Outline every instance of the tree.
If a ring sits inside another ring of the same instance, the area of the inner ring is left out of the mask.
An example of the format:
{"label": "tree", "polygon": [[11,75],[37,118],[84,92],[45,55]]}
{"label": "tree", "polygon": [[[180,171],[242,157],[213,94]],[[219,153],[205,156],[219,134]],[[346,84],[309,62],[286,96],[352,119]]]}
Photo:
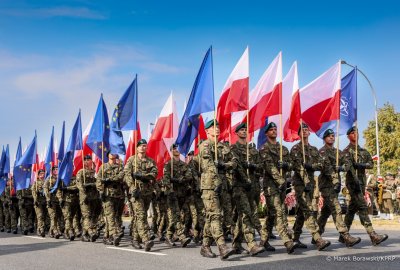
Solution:
{"label": "tree", "polygon": [[[395,111],[394,106],[386,102],[382,108],[378,109],[378,118],[379,140],[380,152],[381,174],[384,174],[388,171],[395,173],[400,165],[400,113]],[[375,155],[377,151],[376,152],[375,120],[369,121],[367,129],[363,133],[366,144],[366,148],[371,154]],[[376,173],[377,169],[375,165],[374,172]]]}

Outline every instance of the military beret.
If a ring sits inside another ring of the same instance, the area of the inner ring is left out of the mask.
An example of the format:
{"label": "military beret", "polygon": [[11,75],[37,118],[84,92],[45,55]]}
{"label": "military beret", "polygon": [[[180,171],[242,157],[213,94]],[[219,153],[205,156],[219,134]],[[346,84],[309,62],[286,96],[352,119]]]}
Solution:
{"label": "military beret", "polygon": [[174,144],[171,145],[170,150],[172,150],[178,148],[178,145],[174,143]]}
{"label": "military beret", "polygon": [[57,165],[53,165],[51,169],[54,170],[54,169],[58,169],[58,166]]}
{"label": "military beret", "polygon": [[332,129],[328,129],[324,132],[323,136],[323,140],[324,139],[329,136],[333,134],[335,134],[333,130]]}
{"label": "military beret", "polygon": [[348,135],[355,131],[356,131],[356,127],[354,126],[352,126],[352,127],[348,129],[346,134]]}
{"label": "military beret", "polygon": [[236,127],[235,132],[236,133],[241,129],[243,128],[247,128],[247,124],[246,123],[242,123],[240,124]]}
{"label": "military beret", "polygon": [[84,160],[92,160],[92,156],[90,155],[86,155],[85,157],[84,155]]}
{"label": "military beret", "polygon": [[194,155],[194,151],[193,150],[189,152],[188,155],[189,156],[193,156]]}
{"label": "military beret", "polygon": [[147,141],[144,139],[142,139],[137,142],[137,147],[144,144],[147,144]]}
{"label": "military beret", "polygon": [[45,173],[45,170],[41,169],[39,169],[38,172],[38,174],[43,173]]}
{"label": "military beret", "polygon": [[268,124],[266,127],[265,132],[266,134],[269,130],[270,129],[275,127],[276,129],[277,125],[273,122],[271,122],[269,123]]}
{"label": "military beret", "polygon": [[[214,126],[214,120],[209,120],[205,125],[205,129],[208,129],[212,126]],[[215,119],[215,125],[219,125],[217,121]]]}
{"label": "military beret", "polygon": [[303,128],[309,128],[309,126],[307,124],[303,123],[302,122],[302,127],[300,126],[298,130],[298,135],[300,135],[301,128],[305,129]]}

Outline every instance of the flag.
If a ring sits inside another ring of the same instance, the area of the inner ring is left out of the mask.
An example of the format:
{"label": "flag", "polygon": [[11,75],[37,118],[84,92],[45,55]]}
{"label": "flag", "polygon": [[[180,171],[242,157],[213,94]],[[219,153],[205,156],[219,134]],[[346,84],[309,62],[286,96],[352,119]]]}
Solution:
{"label": "flag", "polygon": [[260,149],[267,141],[267,136],[265,135],[265,131],[268,124],[269,122],[267,117],[265,120],[264,126],[260,129],[257,140],[257,149]]}
{"label": "flag", "polygon": [[46,173],[45,177],[47,178],[50,174],[51,170],[51,166],[55,164],[55,160],[54,145],[54,127],[53,125],[51,135],[48,147],[47,148],[46,156],[44,160],[44,162]]}
{"label": "flag", "polygon": [[29,188],[31,182],[32,166],[34,164],[37,162],[37,137],[35,131],[35,136],[22,156],[16,161],[15,166],[13,171],[14,181],[14,186],[17,191],[20,190]]}
{"label": "flag", "polygon": [[[131,156],[136,154],[135,136],[136,136],[136,141],[138,141],[142,139],[140,127],[139,123],[137,123],[137,130],[132,130],[130,133],[130,135],[126,152],[124,163],[126,164],[127,161]],[[138,135],[135,135],[136,133]]]}
{"label": "flag", "polygon": [[89,132],[88,138],[86,143],[90,149],[92,149],[93,153],[101,159],[103,163],[108,162],[107,154],[110,149],[109,147],[109,143],[110,129],[108,115],[106,106],[103,99],[102,93],[101,95],[96,112],[92,126]]}
{"label": "flag", "polygon": [[[347,133],[347,130],[353,126],[357,119],[357,71],[355,67],[354,69],[347,74],[341,81],[340,106],[340,116],[339,135],[343,135]],[[328,129],[333,129],[336,134],[337,120],[332,120],[334,121],[327,122],[323,124],[320,130],[315,133],[322,139],[324,132]]]}
{"label": "flag", "polygon": [[158,180],[163,176],[163,167],[165,163],[170,159],[169,151],[171,146],[176,140],[177,135],[178,131],[178,124],[175,100],[174,99],[172,93],[171,93],[161,112],[154,129],[151,137],[148,143],[147,151],[147,155],[153,159],[156,162],[158,170]]}
{"label": "flag", "polygon": [[201,140],[205,140],[207,139],[207,135],[205,129],[205,125],[202,117],[200,114],[199,119],[199,129],[198,127],[199,132],[198,136],[195,138],[194,153],[196,155],[198,154],[199,148],[199,138],[201,142]]}
{"label": "flag", "polygon": [[201,113],[213,111],[215,106],[214,99],[213,67],[212,54],[212,47],[210,47],[205,56],[195,81],[183,116],[179,128],[177,140],[178,148],[181,153],[186,156],[193,142],[198,135],[200,122],[199,119]]}
{"label": "flag", "polygon": [[[285,98],[282,102],[282,124],[283,140],[288,142],[292,142],[299,139],[299,137],[297,133],[298,129],[294,130],[290,129],[290,121],[292,104],[294,96],[298,93],[299,89],[297,67],[297,62],[294,62],[289,71],[285,77],[282,82],[282,96],[287,97],[292,97],[290,98]],[[280,131],[281,130],[280,125],[280,115],[276,115],[269,117],[269,121],[276,123],[278,131],[278,136],[281,136]],[[295,111],[293,117],[295,117],[296,113]],[[299,115],[300,118],[300,110]]]}
{"label": "flag", "polygon": [[0,194],[1,196],[5,189],[8,176],[4,173],[5,159],[6,154],[5,151],[4,147],[3,145],[0,161]]}
{"label": "flag", "polygon": [[248,128],[249,132],[253,132],[263,127],[266,117],[283,113],[282,112],[282,54],[280,51],[279,53],[268,67],[258,82],[254,89],[250,93],[249,108],[249,126]]}
{"label": "flag", "polygon": [[93,118],[91,118],[83,134],[83,140],[82,138],[83,145],[82,150],[79,150],[75,151],[73,162],[73,176],[76,176],[77,172],[81,169],[83,168],[83,157],[87,155],[92,155],[93,152],[86,144],[89,132],[92,126],[93,120]]}
{"label": "flag", "polygon": [[217,107],[217,120],[219,124],[220,134],[220,140],[227,140],[229,136],[231,123],[231,113],[234,112],[246,110],[248,109],[249,83],[249,66],[248,47],[245,51],[230,75],[227,80],[224,87],[219,101]]}
{"label": "flag", "polygon": [[64,144],[65,130],[65,121],[63,121],[61,137],[58,151],[57,160],[58,158],[58,163],[61,163],[62,159],[63,161],[64,156],[64,152],[65,148]]}
{"label": "flag", "polygon": [[324,122],[326,122],[339,119],[340,111],[340,98],[341,76],[341,63],[340,61],[313,81],[301,89],[300,90],[301,119],[309,126],[311,131],[315,132],[319,130]]}
{"label": "flag", "polygon": [[66,186],[68,186],[73,172],[73,162],[74,154],[76,150],[81,150],[83,146],[82,137],[81,114],[80,110],[77,118],[73,127],[66,150],[64,157],[59,166],[59,172],[56,183],[51,191],[53,193],[58,187],[60,180],[63,181]]}
{"label": "flag", "polygon": [[14,163],[14,167],[16,167],[16,164],[18,160],[22,157],[22,148],[21,137],[20,137],[16,153],[15,161]]}

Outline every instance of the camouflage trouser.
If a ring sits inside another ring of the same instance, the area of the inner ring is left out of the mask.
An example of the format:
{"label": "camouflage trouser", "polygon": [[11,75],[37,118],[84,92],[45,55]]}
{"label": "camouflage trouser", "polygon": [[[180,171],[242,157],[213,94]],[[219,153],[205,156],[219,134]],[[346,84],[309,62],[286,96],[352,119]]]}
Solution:
{"label": "camouflage trouser", "polygon": [[258,191],[254,191],[253,189],[249,192],[247,192],[247,195],[249,202],[252,215],[251,216],[252,223],[254,224],[254,227],[260,235],[262,227],[260,220],[260,218],[258,212],[258,206],[260,202],[260,192]]}
{"label": "camouflage trouser", "polygon": [[389,199],[383,199],[383,206],[384,212],[388,214],[393,214],[394,212],[394,208],[393,201],[390,197]]}
{"label": "camouflage trouser", "polygon": [[254,225],[252,221],[252,217],[253,213],[250,205],[248,197],[244,189],[240,187],[233,187],[232,200],[234,203],[234,207],[237,212],[237,220],[233,235],[233,241],[232,246],[237,247],[241,244],[243,236],[247,244],[249,250],[256,245],[255,238],[255,234]]}
{"label": "camouflage trouser", "polygon": [[223,190],[220,197],[221,206],[222,210],[223,226],[225,233],[232,233],[233,227],[234,229],[235,224],[233,220],[232,199],[231,195],[228,190]]}
{"label": "camouflage trouser", "polygon": [[59,222],[60,219],[61,209],[58,201],[53,200],[52,202],[51,200],[51,207],[47,207],[48,212],[50,219],[50,229],[49,231],[50,235],[54,235],[62,233],[61,232],[61,230]]}
{"label": "camouflage trouser", "polygon": [[118,237],[119,233],[120,233],[120,229],[118,226],[117,216],[118,212],[119,203],[119,198],[116,198],[106,197],[102,204],[103,206],[104,218],[105,222],[104,235],[107,238],[113,236],[114,238]]}
{"label": "camouflage trouser", "polygon": [[92,235],[97,233],[98,225],[99,220],[102,212],[101,201],[97,199],[91,199],[93,200],[88,199],[87,201],[81,199],[80,206],[82,216],[82,220],[83,234],[87,234]]}
{"label": "camouflage trouser", "polygon": [[194,194],[190,196],[189,195],[188,201],[191,218],[191,226],[193,229],[193,236],[195,237],[199,237],[203,228],[203,225],[204,221],[202,217],[202,213],[198,211],[197,207],[196,206],[196,201],[195,194]]}
{"label": "camouflage trouser", "polygon": [[[275,219],[271,222],[276,225],[276,229],[283,242],[285,243],[291,240],[288,234],[287,219],[285,212],[285,208],[283,207],[282,198],[282,194],[278,193],[270,195],[266,197],[266,201],[268,205],[268,209],[269,213],[268,219],[272,219],[271,216]],[[263,227],[261,238],[262,241],[267,241],[269,236],[270,231],[268,229],[268,224],[266,223]],[[265,189],[265,194],[268,191]]]}
{"label": "camouflage trouser", "polygon": [[283,216],[283,220],[284,224],[286,227],[287,228],[289,228],[288,219],[288,209],[286,203],[285,205],[286,194],[286,190],[285,192],[281,192],[280,194],[280,198],[282,203],[282,207],[283,213],[282,211]]}
{"label": "camouflage trouser", "polygon": [[319,230],[320,234],[324,234],[326,223],[330,215],[332,215],[335,225],[339,233],[347,233],[348,231],[346,226],[342,218],[341,209],[336,192],[333,189],[327,188],[321,190],[321,195],[323,198],[323,205],[317,221],[318,227],[319,225]]}
{"label": "camouflage trouser", "polygon": [[179,207],[181,206],[179,202],[180,200],[182,203],[182,199],[178,198],[173,194],[169,194],[167,198],[167,203],[168,207],[167,211],[168,217],[168,223],[166,235],[167,238],[172,239],[174,232],[176,233],[177,237],[181,240],[185,238],[186,237],[185,232],[184,233],[185,228],[182,222],[181,215],[183,213],[181,208]]}
{"label": "camouflage trouser", "polygon": [[122,229],[123,223],[122,217],[125,205],[125,199],[123,196],[122,198],[118,198],[116,204],[117,202],[117,211],[116,218],[117,226],[121,232]]}
{"label": "camouflage trouser", "polygon": [[153,196],[152,194],[145,195],[141,194],[139,198],[132,198],[133,208],[134,214],[133,218],[135,219],[134,222],[133,226],[132,233],[133,240],[138,240],[139,238],[144,242],[145,242],[149,241],[150,237],[150,229],[148,224],[148,220],[147,211],[149,209]]}
{"label": "camouflage trouser", "polygon": [[4,203],[0,202],[0,229],[4,229],[5,225],[5,214],[3,208],[3,204]]}
{"label": "camouflage trouser", "polygon": [[18,226],[19,211],[18,204],[18,200],[12,200],[12,204],[9,205],[9,209],[11,222],[11,228],[12,230],[16,230]]}
{"label": "camouflage trouser", "polygon": [[365,201],[363,193],[355,193],[351,191],[350,192],[350,201],[348,206],[348,210],[345,216],[345,217],[344,221],[349,231],[352,224],[354,217],[354,215],[358,212],[361,224],[362,224],[368,233],[370,233],[374,230],[372,226],[371,220],[369,219],[368,212],[368,208]]}
{"label": "camouflage trouser", "polygon": [[33,225],[34,219],[34,203],[32,198],[24,198],[19,200],[19,208],[21,223],[22,230],[28,230],[34,227],[34,223]]}
{"label": "camouflage trouser", "polygon": [[157,228],[158,226],[158,234],[161,235],[166,228],[167,226],[168,221],[167,212],[167,196],[163,195],[160,195],[156,204],[156,210],[158,213]]}
{"label": "camouflage trouser", "polygon": [[3,205],[4,222],[4,226],[6,230],[12,229],[11,228],[11,217],[9,209],[9,206],[7,202],[6,201]]}
{"label": "camouflage trouser", "polygon": [[213,238],[218,245],[225,244],[222,227],[221,211],[220,200],[213,190],[203,190],[202,197],[203,202],[205,210],[205,223],[203,233],[203,245],[207,246],[211,245]]}
{"label": "camouflage trouser", "polygon": [[37,225],[37,230],[38,234],[39,234],[46,231],[46,218],[48,215],[46,204],[46,200],[42,200],[40,201],[35,202],[34,207],[36,215]]}
{"label": "camouflage trouser", "polygon": [[79,208],[79,197],[77,196],[72,197],[72,195],[66,202],[65,200],[64,206],[62,209],[62,211],[65,223],[65,233],[67,233],[71,237],[70,232],[75,233],[79,232],[79,228],[77,226],[76,221],[78,217],[78,213],[77,212]]}
{"label": "camouflage trouser", "polygon": [[179,196],[177,197],[178,203],[178,213],[177,217],[180,221],[183,226],[184,230],[184,234],[188,236],[191,225],[191,218],[190,205],[189,196]]}
{"label": "camouflage trouser", "polygon": [[194,233],[194,237],[201,236],[201,234],[202,234],[205,222],[205,212],[204,205],[203,201],[201,197],[201,193],[194,193],[193,195],[194,203],[196,208],[197,216],[198,229],[195,228]]}
{"label": "camouflage trouser", "polygon": [[296,208],[296,220],[293,227],[294,233],[294,240],[298,240],[302,232],[302,229],[305,223],[307,229],[309,230],[314,240],[318,240],[321,237],[318,231],[318,226],[316,220],[317,212],[315,212],[312,202],[314,196],[313,191],[306,193],[304,191],[304,186],[295,185],[294,187],[296,196],[297,203]]}

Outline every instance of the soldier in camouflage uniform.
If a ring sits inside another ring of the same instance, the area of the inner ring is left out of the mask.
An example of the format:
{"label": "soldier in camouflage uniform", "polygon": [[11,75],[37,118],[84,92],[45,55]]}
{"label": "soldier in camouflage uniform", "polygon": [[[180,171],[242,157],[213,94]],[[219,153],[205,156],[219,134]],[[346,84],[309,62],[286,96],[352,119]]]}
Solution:
{"label": "soldier in camouflage uniform", "polygon": [[147,140],[141,139],[137,144],[137,154],[129,158],[125,166],[124,171],[125,175],[124,180],[128,186],[132,201],[134,214],[133,218],[135,219],[133,223],[132,234],[132,246],[138,249],[142,248],[139,241],[140,240],[144,242],[145,251],[150,251],[154,244],[153,240],[150,240],[150,230],[147,218],[147,211],[153,198],[154,190],[154,185],[158,172],[156,164],[152,159],[146,156],[147,144]]}
{"label": "soldier in camouflage uniform", "polygon": [[31,189],[30,188],[17,191],[17,196],[19,204],[19,208],[21,224],[22,230],[24,235],[28,235],[28,232],[33,233],[34,231],[34,203]]}
{"label": "soldier in camouflage uniform", "polygon": [[[286,194],[286,189],[287,185],[285,176],[291,169],[291,162],[288,149],[284,146],[281,146],[277,140],[277,127],[274,122],[270,122],[266,127],[265,132],[267,139],[266,143],[261,147],[260,152],[263,171],[264,169],[263,183],[263,187],[270,216],[268,218],[274,217],[277,230],[287,250],[287,254],[292,254],[297,246],[288,234],[287,222],[285,213],[285,208],[283,208],[282,194]],[[268,239],[268,231],[264,226],[261,235],[261,239],[265,246],[269,248]],[[280,154],[281,148],[282,147],[282,159]]]}
{"label": "soldier in camouflage uniform", "polygon": [[186,163],[180,160],[180,153],[177,148],[177,145],[173,144],[171,148],[173,159],[167,162],[164,166],[164,176],[162,181],[162,185],[167,195],[167,202],[168,224],[165,242],[170,246],[175,246],[172,239],[175,232],[181,243],[182,247],[186,247],[190,242],[191,240],[185,233],[184,221],[181,217],[189,214],[184,210],[188,210],[188,204],[186,192],[190,186],[190,182],[192,178],[191,172]]}
{"label": "soldier in camouflage uniform", "polygon": [[108,152],[108,163],[102,164],[97,175],[96,187],[100,194],[100,197],[102,201],[105,223],[104,234],[104,238],[103,242],[106,244],[113,244],[118,247],[121,239],[121,228],[120,228],[117,216],[120,212],[120,200],[123,195],[123,185],[124,173],[122,165],[117,163],[117,155]]}
{"label": "soldier in camouflage uniform", "polygon": [[318,179],[318,187],[323,198],[323,205],[317,221],[320,234],[324,233],[326,223],[330,215],[332,215],[336,228],[344,240],[347,247],[352,247],[361,241],[361,238],[357,237],[353,237],[350,235],[342,217],[341,208],[338,199],[338,195],[341,190],[340,172],[348,170],[351,166],[350,159],[340,152],[339,155],[339,163],[336,167],[336,159],[337,149],[334,148],[335,136],[333,129],[327,129],[322,136],[325,144],[319,151],[320,155],[324,157],[327,162],[325,162]]}
{"label": "soldier in camouflage uniform", "polygon": [[397,185],[394,174],[388,172],[385,177],[385,179],[383,183],[383,197],[382,195],[383,203],[383,208],[388,217],[389,221],[394,219],[393,214],[394,216],[394,201],[396,197],[396,191]]}
{"label": "soldier in camouflage uniform", "polygon": [[155,204],[155,208],[157,212],[157,235],[159,239],[160,243],[161,242],[165,241],[165,238],[164,233],[167,227],[167,222],[168,218],[167,211],[167,197],[165,193],[165,189],[162,185],[162,181],[157,181],[156,186],[156,199],[152,202]]}
{"label": "soldier in camouflage uniform", "polygon": [[[366,180],[365,169],[373,169],[373,161],[371,155],[366,149],[362,148],[358,145],[358,132],[354,126],[347,131],[347,136],[350,142],[350,143],[342,152],[349,157],[352,165],[346,174],[346,186],[349,191],[350,196],[350,200],[347,212],[344,221],[349,231],[355,214],[358,213],[361,223],[365,228],[370,237],[371,241],[373,245],[378,245],[389,237],[386,234],[382,235],[377,234],[372,227],[372,223],[368,215],[368,208],[364,199],[364,195],[366,184]],[[342,235],[338,240],[343,243],[344,241]],[[356,154],[356,144],[357,146],[357,157]]]}
{"label": "soldier in camouflage uniform", "polygon": [[3,209],[4,219],[4,229],[7,233],[11,233],[11,216],[9,208],[9,204],[6,193],[7,189],[7,184],[8,186],[9,182],[6,178],[5,181],[6,181],[6,185],[5,189],[0,197],[0,201],[2,205]]}
{"label": "soldier in camouflage uniform", "polygon": [[37,225],[37,235],[40,236],[45,237],[46,225],[45,226],[46,220],[47,215],[48,217],[48,212],[46,206],[46,198],[44,192],[44,185],[45,181],[44,179],[45,175],[45,171],[43,170],[39,170],[38,173],[36,181],[33,184],[31,188],[32,194],[34,201],[34,207],[36,215]]}
{"label": "soldier in camouflage uniform", "polygon": [[49,233],[50,237],[55,237],[57,240],[61,235],[61,227],[59,221],[62,214],[61,208],[57,196],[57,191],[52,191],[57,182],[58,171],[58,167],[52,167],[50,176],[44,183],[44,193],[46,198],[47,208],[49,214],[50,220],[50,228]]}
{"label": "soldier in camouflage uniform", "polygon": [[294,232],[293,240],[296,242],[299,248],[307,248],[307,246],[300,242],[300,237],[304,223],[312,235],[312,237],[316,244],[318,250],[322,250],[329,246],[330,242],[322,238],[318,231],[318,226],[316,221],[318,212],[314,211],[312,203],[315,188],[317,188],[315,184],[314,173],[316,171],[321,171],[324,161],[324,160],[320,155],[317,148],[309,144],[308,140],[310,133],[307,125],[303,124],[299,129],[298,134],[301,132],[302,141],[292,147],[290,154],[290,158],[292,163],[292,167],[294,171],[293,182],[295,190],[297,203],[296,210],[296,220],[293,228]]}
{"label": "soldier in camouflage uniform", "polygon": [[18,232],[18,222],[19,216],[18,199],[15,190],[12,177],[11,178],[8,182],[9,183],[6,187],[5,191],[6,201],[8,206],[11,223],[11,229],[13,234],[17,234]]}
{"label": "soldier in camouflage uniform", "polygon": [[68,239],[71,241],[73,241],[79,232],[79,228],[77,226],[76,221],[78,218],[78,214],[77,212],[79,208],[79,192],[78,188],[76,184],[76,177],[72,175],[70,182],[68,186],[64,186],[64,184],[58,188],[57,192],[57,196],[60,204],[65,222],[65,229],[64,238]]}
{"label": "soldier in camouflage uniform", "polygon": [[[233,145],[231,146],[231,150],[238,159],[238,164],[231,177],[232,195],[237,218],[234,233],[233,246],[238,254],[243,253],[243,247],[241,246],[242,238],[244,238],[247,244],[250,255],[254,256],[265,251],[265,249],[262,244],[258,245],[255,240],[255,223],[253,218],[254,212],[254,199],[251,204],[250,202],[253,198],[252,193],[260,191],[254,189],[255,175],[256,171],[260,169],[260,157],[257,150],[253,148],[251,149],[252,154],[247,158],[247,147],[251,147],[247,144],[247,125],[243,123],[237,126],[235,130],[239,140]],[[262,229],[260,224],[258,230]]]}
{"label": "soldier in camouflage uniform", "polygon": [[84,157],[84,168],[78,171],[76,177],[76,184],[79,190],[80,209],[82,214],[82,225],[83,229],[82,236],[81,240],[85,242],[95,242],[98,237],[99,237],[100,231],[98,224],[102,210],[100,197],[98,192],[96,188],[96,184],[95,171],[93,168],[93,163],[92,158],[89,154]]}
{"label": "soldier in camouflage uniform", "polygon": [[[237,158],[234,159],[229,147],[221,143],[215,143],[219,135],[219,130],[218,123],[213,120],[206,122],[205,128],[207,133],[207,139],[200,144],[199,149],[199,159],[201,171],[201,183],[202,197],[205,209],[205,223],[203,233],[203,243],[200,252],[202,256],[212,258],[216,257],[210,247],[213,241],[214,240],[218,246],[220,253],[221,259],[225,259],[235,253],[235,249],[227,247],[225,243],[221,216],[222,209],[220,204],[220,200],[223,187],[223,178],[226,170],[229,169],[236,168],[237,164]],[[217,146],[217,155],[215,152],[215,146]]]}
{"label": "soldier in camouflage uniform", "polygon": [[[4,232],[5,230],[5,212],[3,204],[4,202],[4,189],[3,191],[0,195],[0,232]],[[2,178],[1,181],[3,181]]]}
{"label": "soldier in camouflage uniform", "polygon": [[[124,234],[124,230],[125,228],[123,225],[123,220],[122,218],[125,206],[125,184],[126,183],[122,182],[122,192],[121,196],[118,197],[117,207],[117,211],[116,218],[117,226],[119,229],[120,233],[120,237],[122,238]],[[122,170],[123,170],[124,166],[123,162],[116,153],[116,163],[120,166],[122,166]]]}

